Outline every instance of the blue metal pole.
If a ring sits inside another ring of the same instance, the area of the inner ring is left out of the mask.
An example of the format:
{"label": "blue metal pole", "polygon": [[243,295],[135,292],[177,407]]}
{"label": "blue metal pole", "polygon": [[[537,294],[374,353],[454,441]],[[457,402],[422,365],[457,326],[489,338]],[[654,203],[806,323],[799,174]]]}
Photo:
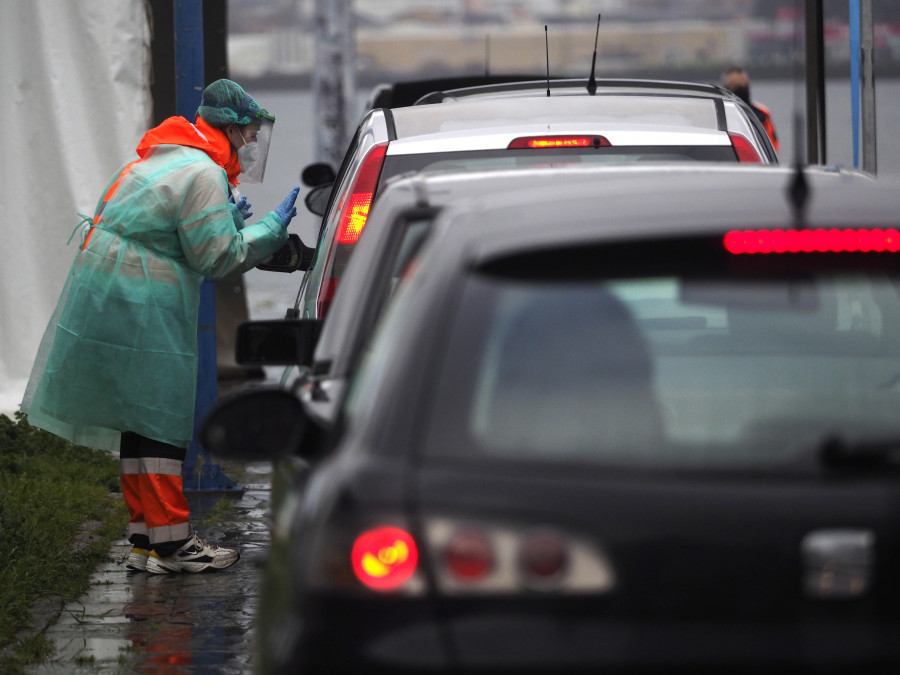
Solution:
{"label": "blue metal pole", "polygon": [[[185,460],[183,483],[185,490],[216,491],[236,489],[235,483],[222,473],[219,468],[198,445],[198,426],[203,417],[216,400],[218,391],[216,345],[215,286],[212,280],[206,279],[202,282],[197,336],[199,356],[197,389],[195,401],[194,436]],[[205,87],[204,68],[203,0],[173,0],[175,41],[176,95],[176,114],[193,121]]]}
{"label": "blue metal pole", "polygon": [[859,168],[860,124],[861,86],[860,69],[861,47],[861,7],[860,0],[849,0],[850,57],[851,75],[852,136],[853,158],[854,168]]}

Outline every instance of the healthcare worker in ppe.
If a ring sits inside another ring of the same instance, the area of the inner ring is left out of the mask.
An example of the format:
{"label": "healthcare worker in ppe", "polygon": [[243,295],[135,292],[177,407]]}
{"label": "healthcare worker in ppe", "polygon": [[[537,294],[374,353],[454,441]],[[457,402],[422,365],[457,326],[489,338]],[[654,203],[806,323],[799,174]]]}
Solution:
{"label": "healthcare worker in ppe", "polygon": [[205,88],[195,122],[173,116],[147,132],[137,146],[137,157],[123,166],[104,189],[89,227],[85,225],[76,257],[40,347],[21,408],[30,423],[77,444],[119,452],[122,490],[130,515],[128,534],[133,546],[127,567],[154,573],[197,572],[228,567],[239,559],[239,551],[206,544],[194,533],[189,521],[189,507],[182,491],[182,467],[192,436],[198,361],[197,328],[201,282],[252,268],[286,244],[299,186],[276,209],[249,226],[243,223],[250,210],[245,199],[234,199],[232,192],[241,180],[261,182],[274,118],[237,84],[223,78]]}

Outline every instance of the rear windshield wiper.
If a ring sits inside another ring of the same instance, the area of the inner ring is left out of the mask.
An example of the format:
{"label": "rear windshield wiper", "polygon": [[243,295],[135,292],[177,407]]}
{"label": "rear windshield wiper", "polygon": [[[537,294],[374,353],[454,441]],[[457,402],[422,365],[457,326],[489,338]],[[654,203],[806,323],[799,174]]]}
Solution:
{"label": "rear windshield wiper", "polygon": [[848,441],[837,435],[833,435],[826,438],[820,446],[819,451],[819,458],[822,464],[828,467],[839,468],[863,468],[876,467],[880,468],[894,466],[900,469],[900,438],[894,437]]}

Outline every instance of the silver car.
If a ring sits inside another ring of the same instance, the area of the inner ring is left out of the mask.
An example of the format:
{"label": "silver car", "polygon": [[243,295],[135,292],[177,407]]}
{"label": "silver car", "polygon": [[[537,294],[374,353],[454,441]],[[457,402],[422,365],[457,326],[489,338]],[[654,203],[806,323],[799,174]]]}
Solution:
{"label": "silver car", "polygon": [[324,214],[312,267],[305,277],[291,316],[324,318],[349,258],[379,191],[389,177],[421,172],[462,172],[530,166],[570,166],[576,164],[621,164],[682,161],[777,163],[777,154],[752,112],[731,93],[712,85],[660,81],[600,80],[593,95],[589,93],[586,82],[559,80],[548,83],[531,82],[460,89],[426,96],[415,106],[373,109],[363,117],[332,186],[320,186],[307,197],[308,206],[330,193],[325,208],[310,207]]}

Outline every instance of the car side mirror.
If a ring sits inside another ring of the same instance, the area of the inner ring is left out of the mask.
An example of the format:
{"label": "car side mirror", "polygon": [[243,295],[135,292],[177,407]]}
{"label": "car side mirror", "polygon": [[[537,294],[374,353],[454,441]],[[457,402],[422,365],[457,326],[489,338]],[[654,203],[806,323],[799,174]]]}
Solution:
{"label": "car side mirror", "polygon": [[243,365],[296,365],[311,366],[323,319],[284,319],[243,322],[237,328],[235,351],[236,363]]}
{"label": "car side mirror", "polygon": [[309,191],[305,197],[304,202],[308,210],[315,215],[322,216],[325,214],[332,189],[334,183],[326,183],[318,186]]}
{"label": "car side mirror", "polygon": [[217,402],[210,410],[199,426],[199,444],[212,455],[223,458],[250,460],[276,460],[297,451],[306,434],[307,420],[301,401],[288,391],[273,387],[261,387],[241,390]]}
{"label": "car side mirror", "polygon": [[288,242],[280,249],[257,265],[257,269],[271,271],[289,273],[299,270],[305,271],[309,269],[315,252],[314,248],[305,246],[298,234],[289,234]]}
{"label": "car side mirror", "polygon": [[302,182],[309,187],[315,187],[333,183],[337,177],[334,170],[328,163],[314,163],[305,167],[302,171],[300,177]]}

